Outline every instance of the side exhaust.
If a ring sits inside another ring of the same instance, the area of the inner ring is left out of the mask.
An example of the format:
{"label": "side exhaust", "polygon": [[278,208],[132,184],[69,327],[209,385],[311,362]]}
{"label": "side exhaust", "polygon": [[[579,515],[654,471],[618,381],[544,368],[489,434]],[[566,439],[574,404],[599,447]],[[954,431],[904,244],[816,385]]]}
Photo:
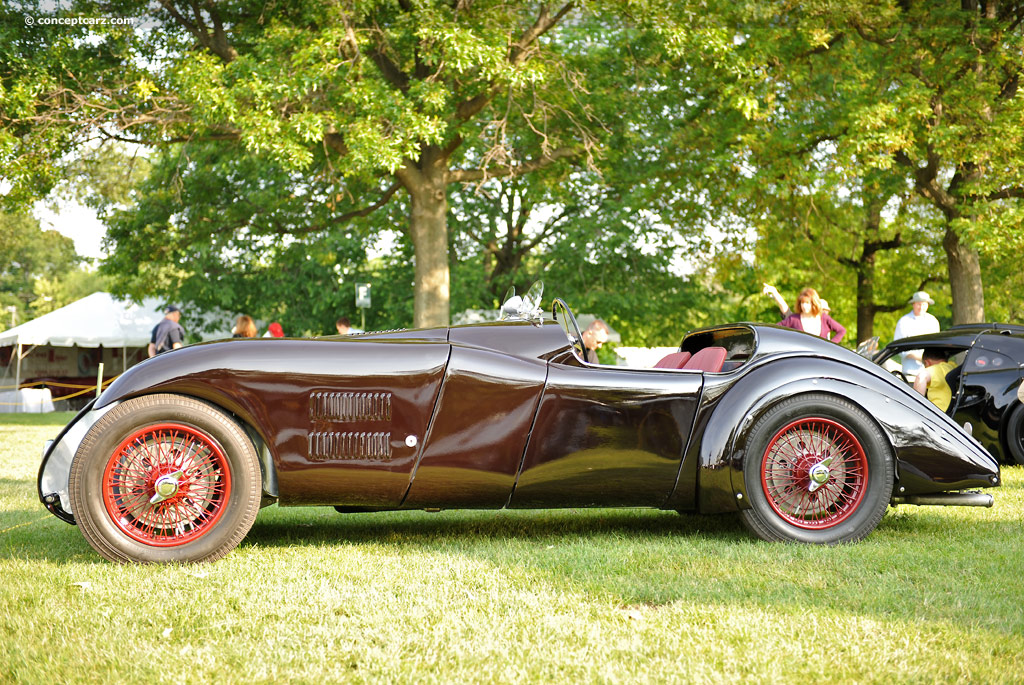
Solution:
{"label": "side exhaust", "polygon": [[893,506],[902,504],[926,506],[958,506],[981,507],[992,507],[994,502],[993,496],[987,493],[973,492],[955,492],[895,497],[890,501]]}

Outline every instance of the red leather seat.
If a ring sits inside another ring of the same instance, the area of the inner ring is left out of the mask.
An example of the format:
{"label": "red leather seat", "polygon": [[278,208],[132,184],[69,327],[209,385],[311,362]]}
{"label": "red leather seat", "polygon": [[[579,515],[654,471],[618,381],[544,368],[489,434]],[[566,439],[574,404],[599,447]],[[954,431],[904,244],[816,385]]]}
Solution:
{"label": "red leather seat", "polygon": [[675,352],[664,357],[655,364],[654,368],[673,369],[682,369],[687,362],[691,357],[691,352]]}
{"label": "red leather seat", "polygon": [[720,372],[727,354],[727,350],[723,347],[713,346],[701,349],[688,360],[682,368],[689,370],[697,370],[705,372]]}

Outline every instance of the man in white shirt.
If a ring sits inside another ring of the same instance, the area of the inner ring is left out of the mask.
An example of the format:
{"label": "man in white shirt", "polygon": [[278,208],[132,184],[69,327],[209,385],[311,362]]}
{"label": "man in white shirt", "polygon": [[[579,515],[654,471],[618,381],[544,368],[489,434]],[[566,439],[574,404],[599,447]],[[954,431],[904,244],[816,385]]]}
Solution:
{"label": "man in white shirt", "polygon": [[[895,328],[893,339],[897,340],[903,338],[939,332],[940,328],[938,320],[932,315],[926,312],[930,304],[934,304],[934,300],[925,291],[919,291],[914,293],[909,302],[913,310],[900,318]],[[922,357],[923,350],[913,350],[902,353],[902,371],[908,380],[913,380],[923,368]]]}

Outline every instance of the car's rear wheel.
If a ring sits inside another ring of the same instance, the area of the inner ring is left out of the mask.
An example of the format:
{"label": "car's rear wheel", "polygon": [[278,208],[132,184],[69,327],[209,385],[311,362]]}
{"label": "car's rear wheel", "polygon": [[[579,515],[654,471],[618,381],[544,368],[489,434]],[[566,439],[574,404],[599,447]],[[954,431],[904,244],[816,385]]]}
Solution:
{"label": "car's rear wheel", "polygon": [[69,492],[74,516],[88,542],[104,557],[117,562],[196,562],[216,560],[238,545],[251,527],[259,510],[261,489],[260,472],[256,450],[240,426],[225,414],[202,401],[177,395],[162,394],[129,399],[105,414],[88,432],[76,453],[69,476]]}
{"label": "car's rear wheel", "polygon": [[743,470],[745,487],[751,508],[740,511],[742,520],[754,534],[765,540],[833,544],[860,540],[874,529],[884,514],[891,496],[894,478],[890,446],[878,426],[861,410],[850,402],[830,395],[815,394],[794,397],[779,403],[758,420],[751,430]]}
{"label": "car's rear wheel", "polygon": [[1011,412],[1007,419],[1005,431],[1009,460],[1019,465],[1024,465],[1024,404],[1019,404]]}

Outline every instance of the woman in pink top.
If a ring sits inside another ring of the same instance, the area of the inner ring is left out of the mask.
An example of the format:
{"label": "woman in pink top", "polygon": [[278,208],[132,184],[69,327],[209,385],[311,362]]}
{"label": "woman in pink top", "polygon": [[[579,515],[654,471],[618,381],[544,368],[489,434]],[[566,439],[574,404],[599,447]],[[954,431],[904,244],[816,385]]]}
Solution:
{"label": "woman in pink top", "polygon": [[[785,316],[779,325],[797,330],[801,330],[830,340],[839,343],[845,335],[847,329],[829,316],[822,304],[822,300],[813,288],[805,288],[799,295],[792,312]],[[770,286],[765,286],[765,293],[771,295],[768,291],[769,287],[777,294],[777,290]]]}

